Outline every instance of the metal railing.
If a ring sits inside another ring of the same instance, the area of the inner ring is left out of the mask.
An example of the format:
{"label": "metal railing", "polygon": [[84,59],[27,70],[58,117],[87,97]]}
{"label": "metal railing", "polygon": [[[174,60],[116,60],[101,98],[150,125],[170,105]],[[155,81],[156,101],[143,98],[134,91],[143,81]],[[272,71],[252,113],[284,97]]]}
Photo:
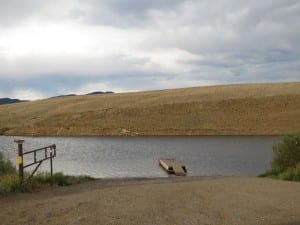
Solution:
{"label": "metal railing", "polygon": [[[37,165],[31,174],[28,179],[31,179],[35,173],[42,163],[43,162],[47,160],[50,160],[50,172],[52,177],[53,171],[53,163],[52,161],[55,156],[56,158],[56,146],[55,144],[45,147],[29,151],[23,153],[23,146],[24,140],[15,140],[15,141],[18,145],[18,162],[19,170],[18,168],[19,173],[19,177],[22,182],[24,178],[24,169],[31,166],[36,165]],[[31,162],[26,165],[24,165],[24,155],[28,155],[32,153],[33,157],[32,162]],[[43,158],[37,159],[37,155],[39,152],[43,152],[44,151],[42,154]]]}

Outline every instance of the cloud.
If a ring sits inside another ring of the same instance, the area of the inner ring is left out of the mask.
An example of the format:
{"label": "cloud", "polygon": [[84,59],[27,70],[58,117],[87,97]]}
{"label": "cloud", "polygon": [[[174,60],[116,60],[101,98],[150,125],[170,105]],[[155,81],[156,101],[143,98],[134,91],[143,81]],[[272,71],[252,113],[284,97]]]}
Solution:
{"label": "cloud", "polygon": [[9,28],[17,26],[25,26],[30,23],[46,24],[56,22],[61,22],[64,20],[68,20],[71,12],[73,8],[80,6],[80,4],[75,0],[66,0],[62,1],[58,0],[45,1],[33,0],[28,0],[24,1],[18,0],[0,0],[0,29],[2,25],[2,27]]}
{"label": "cloud", "polygon": [[121,86],[113,86],[113,85],[102,82],[96,83],[98,82],[90,82],[92,83],[87,83],[79,87],[76,91],[76,93],[81,94],[85,94],[90,93],[96,91],[112,91],[117,93],[128,92],[135,92],[140,90],[137,90],[125,88]]}
{"label": "cloud", "polygon": [[150,13],[151,11],[160,10],[171,10],[175,8],[183,2],[182,0],[166,0],[162,1],[156,0],[149,1],[131,0],[104,0],[100,1],[94,0],[87,0],[81,2],[85,4],[84,5],[85,11],[81,11],[81,15],[86,23],[97,25],[107,25],[117,27],[145,26],[147,23],[151,23],[152,19]]}
{"label": "cloud", "polygon": [[37,90],[27,89],[19,89],[19,88],[15,90],[12,90],[11,95],[18,99],[27,100],[34,100],[46,98],[46,95],[44,93],[36,91]]}
{"label": "cloud", "polygon": [[300,59],[300,45],[299,41],[300,31],[300,2],[296,0],[284,1],[280,0],[252,1],[232,0],[228,1],[190,0],[143,1],[133,0],[87,0],[45,1],[29,0],[25,2],[14,0],[8,1],[0,0],[0,95],[7,94],[13,97],[17,94],[16,90],[31,90],[37,92],[36,96],[45,96],[62,94],[71,92],[78,93],[93,91],[97,88],[109,88],[114,91],[159,89],[225,83],[285,81],[299,81]]}
{"label": "cloud", "polygon": [[0,24],[8,26],[11,25],[18,23],[23,19],[29,17],[35,12],[39,10],[41,6],[40,1],[36,0],[21,1],[15,0],[0,0],[0,6],[1,4],[0,11]]}

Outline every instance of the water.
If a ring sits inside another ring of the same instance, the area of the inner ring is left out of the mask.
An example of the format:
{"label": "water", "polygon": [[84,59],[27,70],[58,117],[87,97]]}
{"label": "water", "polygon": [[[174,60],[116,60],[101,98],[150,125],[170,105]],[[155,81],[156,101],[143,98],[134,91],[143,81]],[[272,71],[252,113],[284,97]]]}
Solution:
{"label": "water", "polygon": [[[180,137],[10,137],[0,136],[0,151],[17,165],[17,145],[13,139],[21,139],[25,140],[24,147],[24,152],[49,145],[56,144],[57,148],[57,156],[54,160],[54,172],[60,171],[67,174],[78,175],[89,175],[97,178],[112,177],[164,177],[168,176],[157,164],[157,159],[162,158],[176,158],[184,163],[187,167],[189,176],[222,175],[232,175],[255,176],[265,171],[268,167],[273,156],[272,145],[278,141],[280,137],[250,136],[240,136]],[[42,164],[41,170],[45,171],[49,171],[49,161]],[[24,163],[29,162],[27,158]]]}

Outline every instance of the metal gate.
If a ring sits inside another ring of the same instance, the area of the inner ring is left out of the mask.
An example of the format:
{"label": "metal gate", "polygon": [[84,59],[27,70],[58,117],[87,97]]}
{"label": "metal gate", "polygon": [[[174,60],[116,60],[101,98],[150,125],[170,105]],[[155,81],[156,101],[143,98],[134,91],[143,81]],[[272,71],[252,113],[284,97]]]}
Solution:
{"label": "metal gate", "polygon": [[[42,163],[43,162],[47,160],[50,160],[50,172],[52,177],[53,171],[53,159],[56,155],[56,146],[55,144],[45,147],[29,151],[23,153],[23,146],[24,140],[14,140],[16,141],[14,142],[18,144],[18,165],[19,177],[22,182],[24,178],[24,169],[28,167],[36,165],[35,169],[32,172],[28,179],[31,179],[35,173]],[[24,155],[32,155],[33,157],[31,162],[26,165],[24,165]],[[38,159],[37,158],[37,154],[39,153],[42,152],[42,156],[44,156]]]}

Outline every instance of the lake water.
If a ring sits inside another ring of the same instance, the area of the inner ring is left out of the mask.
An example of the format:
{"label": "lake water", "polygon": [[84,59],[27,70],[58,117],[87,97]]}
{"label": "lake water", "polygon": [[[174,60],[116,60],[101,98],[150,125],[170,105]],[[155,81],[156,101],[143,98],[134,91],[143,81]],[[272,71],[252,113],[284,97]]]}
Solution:
{"label": "lake water", "polygon": [[[189,176],[224,175],[232,175],[255,176],[265,171],[268,167],[273,156],[272,145],[279,141],[279,137],[253,136],[229,136],[171,137],[172,136],[162,137],[10,137],[0,136],[0,151],[17,165],[17,144],[13,142],[16,138],[25,140],[24,147],[24,152],[49,145],[56,144],[57,148],[57,155],[53,162],[54,168],[54,172],[63,172],[67,174],[78,175],[89,175],[97,178],[112,177],[164,177],[168,176],[157,164],[158,158],[175,158],[183,162],[187,167]],[[42,164],[41,170],[45,171],[49,171],[49,161]]]}

